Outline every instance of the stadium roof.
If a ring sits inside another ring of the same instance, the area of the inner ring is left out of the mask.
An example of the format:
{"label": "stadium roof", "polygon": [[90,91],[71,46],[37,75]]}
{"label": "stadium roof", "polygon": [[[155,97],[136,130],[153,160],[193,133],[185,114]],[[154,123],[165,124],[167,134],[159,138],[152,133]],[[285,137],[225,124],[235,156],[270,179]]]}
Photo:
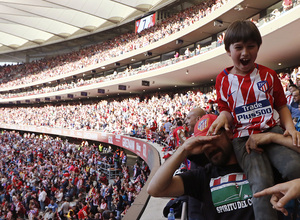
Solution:
{"label": "stadium roof", "polygon": [[0,0],[0,53],[5,53],[17,50],[40,46],[76,38],[88,35],[112,28],[133,20],[167,5],[175,0],[58,0]]}

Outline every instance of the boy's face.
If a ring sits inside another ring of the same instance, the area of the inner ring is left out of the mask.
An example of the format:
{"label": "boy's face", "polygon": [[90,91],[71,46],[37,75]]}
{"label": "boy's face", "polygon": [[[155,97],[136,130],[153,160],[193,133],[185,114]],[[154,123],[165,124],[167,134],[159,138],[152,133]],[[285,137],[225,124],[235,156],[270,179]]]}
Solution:
{"label": "boy's face", "polygon": [[257,57],[257,55],[259,48],[256,42],[252,41],[248,41],[244,43],[245,42],[239,41],[241,42],[237,42],[230,45],[229,50],[227,53],[231,58],[233,61],[234,68],[232,69],[232,73],[240,75],[245,75],[253,70],[255,66],[254,64]]}

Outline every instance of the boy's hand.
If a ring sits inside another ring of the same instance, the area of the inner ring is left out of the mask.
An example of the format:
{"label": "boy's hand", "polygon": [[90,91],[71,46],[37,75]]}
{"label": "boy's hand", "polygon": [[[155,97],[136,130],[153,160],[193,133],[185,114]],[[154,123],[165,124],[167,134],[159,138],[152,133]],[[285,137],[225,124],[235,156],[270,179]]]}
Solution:
{"label": "boy's hand", "polygon": [[222,114],[220,114],[210,127],[207,133],[207,136],[213,135],[217,134],[220,128],[224,127],[225,129],[225,130],[229,131],[230,130],[230,126],[228,121],[226,115]]}
{"label": "boy's hand", "polygon": [[293,144],[295,146],[300,147],[300,132],[299,132],[294,129],[287,130],[289,129],[287,129],[284,133],[283,135],[286,136],[290,136],[288,135],[292,136]]}

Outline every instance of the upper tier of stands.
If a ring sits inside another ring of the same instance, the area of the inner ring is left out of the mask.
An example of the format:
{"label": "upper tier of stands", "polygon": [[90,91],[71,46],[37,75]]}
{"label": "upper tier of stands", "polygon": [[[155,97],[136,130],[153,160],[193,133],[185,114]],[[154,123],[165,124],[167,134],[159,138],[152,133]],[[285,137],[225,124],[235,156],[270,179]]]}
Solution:
{"label": "upper tier of stands", "polygon": [[185,10],[166,19],[162,22],[150,28],[145,30],[138,34],[130,33],[119,36],[111,40],[72,52],[67,54],[63,54],[59,56],[23,64],[2,66],[0,70],[0,87],[10,89],[13,87],[26,84],[56,76],[65,74],[88,66],[97,64],[137,49],[141,48],[165,38],[189,26],[195,22],[208,15],[228,2],[226,0],[211,0],[200,3],[201,4]]}

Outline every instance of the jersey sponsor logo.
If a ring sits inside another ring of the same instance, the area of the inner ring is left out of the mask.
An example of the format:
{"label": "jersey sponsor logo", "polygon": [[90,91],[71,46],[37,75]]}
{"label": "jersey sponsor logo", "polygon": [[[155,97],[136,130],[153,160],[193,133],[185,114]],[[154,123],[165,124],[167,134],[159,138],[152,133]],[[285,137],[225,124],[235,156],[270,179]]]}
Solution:
{"label": "jersey sponsor logo", "polygon": [[246,208],[252,205],[252,192],[248,181],[244,173],[233,173],[221,177],[215,178],[211,178],[210,185],[211,192],[214,205],[218,213],[229,212],[234,210]]}
{"label": "jersey sponsor logo", "polygon": [[258,89],[263,92],[265,92],[269,90],[269,86],[267,81],[261,81],[257,83]]}
{"label": "jersey sponsor logo", "polygon": [[270,100],[265,99],[265,100],[260,101],[237,107],[234,110],[236,114],[237,121],[248,120],[258,117],[259,117],[272,114],[273,112],[271,105],[269,101]]}

